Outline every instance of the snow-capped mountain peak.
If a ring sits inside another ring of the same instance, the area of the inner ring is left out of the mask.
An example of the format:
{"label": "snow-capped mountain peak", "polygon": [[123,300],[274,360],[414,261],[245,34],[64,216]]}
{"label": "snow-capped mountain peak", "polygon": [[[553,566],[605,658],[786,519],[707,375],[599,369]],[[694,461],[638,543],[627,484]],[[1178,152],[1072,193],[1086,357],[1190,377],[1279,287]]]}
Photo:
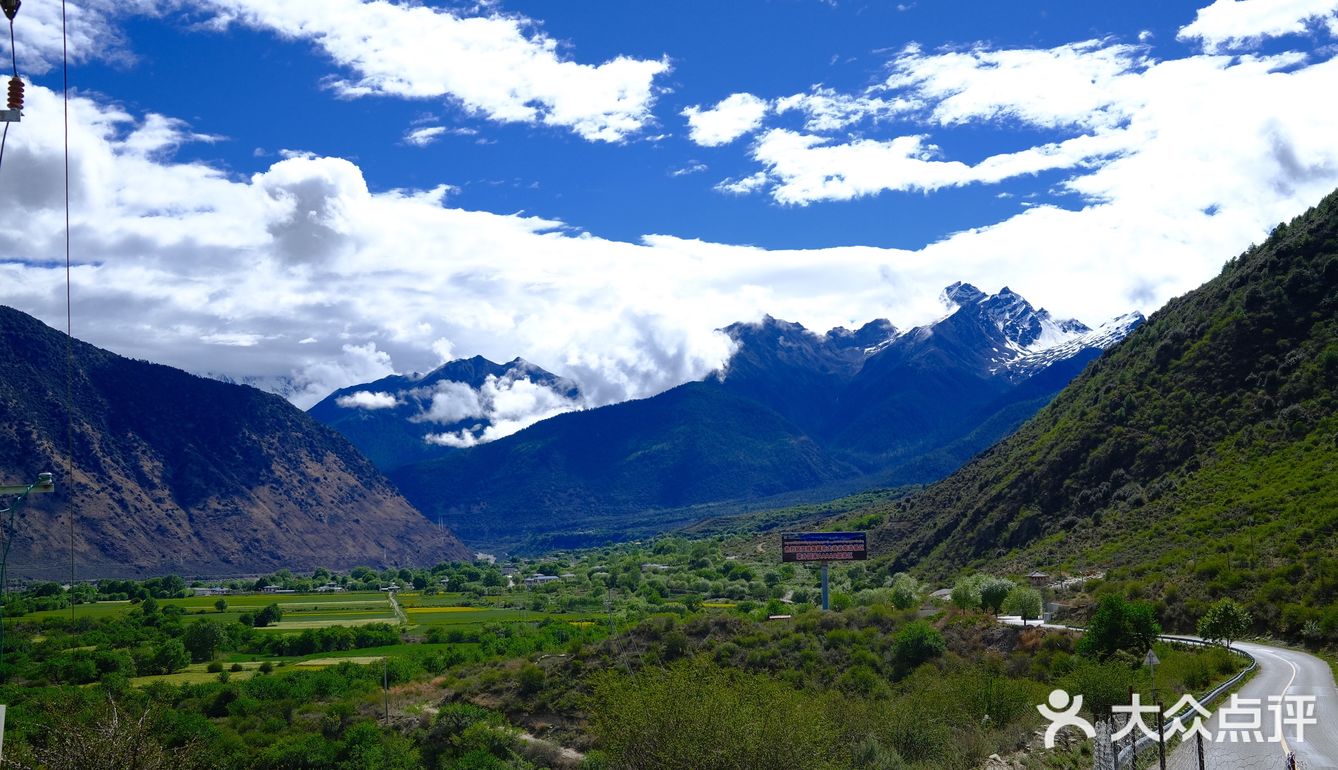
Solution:
{"label": "snow-capped mountain peak", "polygon": [[1136,311],[1117,317],[1093,330],[1083,326],[1084,333],[1070,332],[1056,342],[1047,345],[1038,343],[1012,357],[999,360],[1000,369],[1006,370],[1010,376],[1024,378],[1058,361],[1073,357],[1086,348],[1104,350],[1122,340],[1146,320],[1140,312]]}

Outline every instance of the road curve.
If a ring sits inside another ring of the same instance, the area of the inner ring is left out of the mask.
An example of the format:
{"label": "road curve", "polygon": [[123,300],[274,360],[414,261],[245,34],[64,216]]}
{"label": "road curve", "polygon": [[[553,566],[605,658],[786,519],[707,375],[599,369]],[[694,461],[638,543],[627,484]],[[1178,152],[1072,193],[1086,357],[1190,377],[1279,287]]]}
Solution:
{"label": "road curve", "polygon": [[[1240,699],[1257,699],[1267,708],[1269,696],[1314,696],[1316,724],[1306,726],[1301,732],[1294,726],[1284,727],[1281,740],[1261,743],[1216,742],[1209,749],[1210,754],[1222,760],[1229,759],[1232,766],[1266,769],[1283,767],[1287,750],[1294,751],[1302,770],[1338,770],[1338,691],[1331,668],[1322,660],[1302,652],[1255,643],[1235,643],[1234,647],[1253,655],[1259,667],[1253,678],[1238,690]],[[1205,725],[1213,735],[1218,735],[1220,708],[1226,701],[1219,701],[1213,708],[1213,718]],[[1172,757],[1177,760],[1186,759],[1195,752],[1192,745],[1182,744]],[[1266,739],[1272,738],[1272,714],[1266,712],[1263,721]],[[1196,766],[1178,760],[1173,766]]]}
{"label": "road curve", "polygon": [[[1332,669],[1325,661],[1303,652],[1258,643],[1238,642],[1232,646],[1253,656],[1257,663],[1257,673],[1237,691],[1240,699],[1258,699],[1267,709],[1269,696],[1313,696],[1315,700],[1315,724],[1304,727],[1302,736],[1296,726],[1284,727],[1281,741],[1267,741],[1260,743],[1216,742],[1207,749],[1213,756],[1230,760],[1230,766],[1263,770],[1284,769],[1286,752],[1295,752],[1300,770],[1338,770],[1338,691]],[[1189,763],[1194,747],[1187,743],[1181,745],[1172,756],[1172,767],[1197,767],[1197,762]],[[1225,699],[1210,706],[1214,716],[1205,726],[1214,737],[1219,733],[1219,714]],[[1266,739],[1272,738],[1272,714],[1265,712],[1263,721]],[[1004,616],[999,621],[1011,625],[1022,625],[1020,618]],[[1081,628],[1044,624],[1048,628],[1056,628],[1081,632]]]}

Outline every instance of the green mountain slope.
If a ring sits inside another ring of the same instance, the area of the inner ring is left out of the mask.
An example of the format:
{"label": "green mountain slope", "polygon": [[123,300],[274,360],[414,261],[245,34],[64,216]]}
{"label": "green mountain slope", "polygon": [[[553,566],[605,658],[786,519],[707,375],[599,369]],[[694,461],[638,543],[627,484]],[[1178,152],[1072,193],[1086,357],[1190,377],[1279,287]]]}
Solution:
{"label": "green mountain slope", "polygon": [[1232,596],[1248,602],[1261,629],[1296,635],[1338,635],[1338,543],[1334,542],[1338,513],[1338,201],[1337,192],[1302,217],[1278,227],[1266,243],[1229,262],[1217,278],[1170,303],[1129,338],[1106,353],[1024,427],[949,478],[891,509],[874,535],[875,551],[899,567],[914,564],[944,576],[969,562],[1025,571],[1035,568],[1104,569],[1121,588],[1162,602],[1164,620],[1180,626],[1218,596]]}

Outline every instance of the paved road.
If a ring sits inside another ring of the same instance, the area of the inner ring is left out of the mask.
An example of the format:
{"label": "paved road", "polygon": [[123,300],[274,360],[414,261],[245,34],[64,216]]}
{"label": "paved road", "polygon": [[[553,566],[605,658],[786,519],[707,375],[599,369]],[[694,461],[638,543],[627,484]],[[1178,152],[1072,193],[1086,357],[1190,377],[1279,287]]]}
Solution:
{"label": "paved road", "polygon": [[[1295,726],[1284,727],[1282,741],[1258,743],[1216,743],[1208,747],[1207,754],[1219,766],[1267,769],[1283,767],[1287,750],[1294,751],[1303,770],[1338,770],[1338,692],[1331,669],[1324,661],[1305,653],[1253,643],[1236,643],[1236,647],[1254,656],[1259,666],[1258,673],[1238,691],[1240,699],[1259,699],[1266,709],[1269,696],[1316,696],[1316,724],[1305,726],[1302,737]],[[1174,753],[1172,767],[1198,767],[1188,761],[1194,753],[1193,747],[1185,743]],[[1214,735],[1218,735],[1220,709],[1227,701],[1219,701],[1214,707],[1214,716],[1205,726]],[[1266,713],[1263,721],[1266,739],[1272,738],[1272,713]]]}
{"label": "paved road", "polygon": [[[1305,653],[1261,644],[1238,642],[1233,646],[1255,656],[1259,672],[1237,692],[1241,699],[1259,699],[1266,710],[1269,696],[1314,696],[1316,724],[1306,726],[1301,736],[1296,726],[1284,726],[1282,741],[1266,741],[1262,743],[1218,742],[1207,746],[1208,757],[1218,760],[1208,766],[1254,770],[1283,770],[1286,751],[1295,751],[1301,770],[1338,770],[1338,693],[1333,672],[1325,661]],[[1193,746],[1185,743],[1169,758],[1168,767],[1198,768]],[[1211,706],[1213,717],[1205,726],[1214,737],[1220,733],[1219,716],[1221,707],[1228,702],[1224,699]],[[1265,739],[1272,738],[1272,713],[1264,714]],[[1021,625],[1020,618],[1004,616],[1000,621],[1012,625]],[[1081,629],[1046,624],[1051,628]]]}

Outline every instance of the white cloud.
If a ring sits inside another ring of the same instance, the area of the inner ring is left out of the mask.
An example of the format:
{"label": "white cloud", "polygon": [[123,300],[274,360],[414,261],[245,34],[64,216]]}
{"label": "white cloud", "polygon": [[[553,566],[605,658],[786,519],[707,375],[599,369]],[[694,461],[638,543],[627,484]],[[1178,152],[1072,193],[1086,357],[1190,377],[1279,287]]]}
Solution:
{"label": "white cloud", "polygon": [[405,143],[416,147],[425,147],[437,141],[442,135],[446,133],[447,129],[441,126],[428,126],[413,129],[407,132],[404,137]]}
{"label": "white cloud", "polygon": [[735,195],[748,195],[763,190],[772,181],[766,172],[754,172],[756,173],[739,178],[725,179],[714,187],[718,191]]}
{"label": "white cloud", "polygon": [[432,393],[428,408],[414,419],[421,422],[432,422],[448,425],[468,419],[484,417],[487,413],[480,399],[480,394],[466,383],[450,381],[438,382]]}
{"label": "white cloud", "polygon": [[62,59],[62,43],[66,42],[71,63],[78,64],[99,60],[125,64],[133,63],[135,58],[117,23],[129,16],[155,16],[179,5],[180,0],[83,0],[68,3],[66,7],[68,40],[62,41],[61,2],[28,2],[23,4],[14,25],[21,74],[43,74],[60,66]]}
{"label": "white cloud", "polygon": [[[826,139],[776,128],[761,137],[752,155],[767,168],[768,176],[779,180],[771,193],[778,202],[804,205],[817,200],[848,200],[885,191],[927,191],[976,183],[996,183],[1009,178],[1074,166],[1097,157],[1115,154],[1125,149],[1123,141],[1111,135],[1086,136],[1016,152],[991,156],[974,165],[936,159],[942,154],[937,147],[927,144],[925,136],[904,136],[888,141],[860,140],[844,143],[829,143]],[[729,192],[745,193],[760,189],[763,181],[751,177],[721,188]]]}
{"label": "white cloud", "polygon": [[[374,381],[395,373],[389,355],[378,349],[373,341],[361,345],[343,344],[338,354],[323,357],[319,354],[302,357],[307,363],[287,378],[291,391],[286,397],[302,409],[310,408],[336,390],[352,385]],[[364,408],[373,408],[364,403],[358,404]]]}
{"label": "white cloud", "polygon": [[[912,251],[858,247],[811,250],[768,250],[652,235],[635,244],[586,235],[550,219],[462,210],[447,202],[445,189],[373,192],[354,162],[296,152],[247,179],[210,164],[176,160],[174,147],[227,127],[191,127],[167,117],[137,116],[85,95],[71,99],[75,335],[119,352],[192,370],[290,378],[294,402],[307,407],[334,390],[407,370],[430,368],[457,351],[506,361],[518,355],[576,381],[587,396],[578,406],[514,383],[495,385],[489,413],[500,415],[491,434],[471,431],[474,442],[559,410],[640,398],[709,373],[727,361],[732,344],[714,329],[770,313],[820,330],[886,316],[904,328],[936,317],[938,290],[959,279],[992,289],[1006,284],[1057,315],[1095,323],[1135,308],[1148,311],[1217,273],[1222,261],[1338,186],[1338,104],[1313,95],[1334,92],[1338,62],[1203,56],[1160,62],[1127,55],[1128,72],[1106,76],[1111,93],[1095,103],[1080,83],[1076,95],[1056,91],[1048,104],[1025,89],[1013,91],[1015,103],[983,95],[969,73],[982,61],[1014,61],[994,54],[961,60],[954,78],[927,77],[907,86],[925,107],[898,120],[924,119],[902,138],[835,139],[798,131],[766,132],[754,148],[763,169],[745,179],[795,203],[902,189],[985,183],[1047,168],[1066,171],[1060,184],[1081,196],[1071,211],[1043,205]],[[58,324],[64,320],[63,218],[59,95],[33,85],[29,113],[10,133],[4,172],[24,185],[0,185],[0,208],[13,216],[0,236],[0,301]],[[1052,127],[1058,141],[981,158],[960,158],[934,146],[939,123],[1006,121]],[[1102,72],[1115,54],[1091,48],[1087,72]],[[248,347],[203,344],[204,338],[256,341]],[[1084,103],[1106,113],[1096,121],[1078,118]],[[969,94],[940,114],[938,92],[946,100]]]}
{"label": "white cloud", "polygon": [[250,333],[217,333],[203,335],[200,340],[206,344],[236,347],[254,347],[265,339],[265,335]]}
{"label": "white cloud", "polygon": [[953,51],[927,55],[913,45],[891,62],[892,73],[879,88],[927,105],[931,122],[943,125],[1010,119],[1041,127],[1076,127],[1088,129],[1118,125],[1126,116],[1124,110],[1138,72],[1150,64],[1141,47],[1093,40],[1045,49],[994,49],[980,46],[964,51]]}
{"label": "white cloud", "polygon": [[654,78],[670,70],[667,60],[641,60],[621,55],[596,66],[570,61],[559,54],[559,42],[539,32],[533,21],[496,12],[466,18],[446,9],[411,3],[351,0],[208,0],[208,6],[218,10],[214,25],[221,28],[237,23],[272,31],[289,39],[311,41],[354,77],[332,81],[338,92],[349,97],[380,95],[412,99],[450,98],[469,111],[499,122],[539,123],[570,129],[587,140],[615,142],[640,132],[649,123],[655,98]]}
{"label": "white cloud", "polygon": [[675,178],[700,173],[706,171],[709,167],[705,164],[698,161],[690,161],[689,163],[681,167],[673,169],[669,172],[670,176]]}
{"label": "white cloud", "polygon": [[856,95],[842,93],[830,88],[818,87],[808,93],[798,94],[778,99],[775,104],[776,114],[782,114],[792,111],[799,111],[809,116],[804,127],[809,132],[828,132],[841,130],[866,120],[885,120],[913,109],[917,106],[915,102],[904,98],[885,99],[867,94]]}
{"label": "white cloud", "polygon": [[698,145],[715,147],[727,144],[758,128],[770,108],[766,101],[747,93],[735,93],[709,108],[694,106],[684,109],[682,113],[688,120],[690,139]]}
{"label": "white cloud", "polygon": [[[503,377],[489,376],[480,389],[475,391],[460,383],[448,383],[462,388],[469,393],[474,411],[465,415],[461,410],[458,420],[442,419],[436,421],[446,423],[477,417],[487,420],[487,424],[446,433],[431,434],[426,438],[429,442],[445,446],[466,447],[499,439],[513,434],[542,420],[581,408],[582,403],[524,377]],[[436,398],[432,405],[436,409]]]}
{"label": "white cloud", "polygon": [[341,407],[374,410],[393,408],[399,405],[400,401],[395,395],[384,392],[357,391],[351,394],[336,398],[336,404]]}
{"label": "white cloud", "polygon": [[1304,33],[1321,25],[1326,26],[1330,34],[1338,35],[1338,0],[1216,0],[1210,5],[1197,11],[1195,20],[1179,31],[1178,38],[1182,40],[1199,40],[1210,53],[1225,48],[1253,45],[1264,39]]}

